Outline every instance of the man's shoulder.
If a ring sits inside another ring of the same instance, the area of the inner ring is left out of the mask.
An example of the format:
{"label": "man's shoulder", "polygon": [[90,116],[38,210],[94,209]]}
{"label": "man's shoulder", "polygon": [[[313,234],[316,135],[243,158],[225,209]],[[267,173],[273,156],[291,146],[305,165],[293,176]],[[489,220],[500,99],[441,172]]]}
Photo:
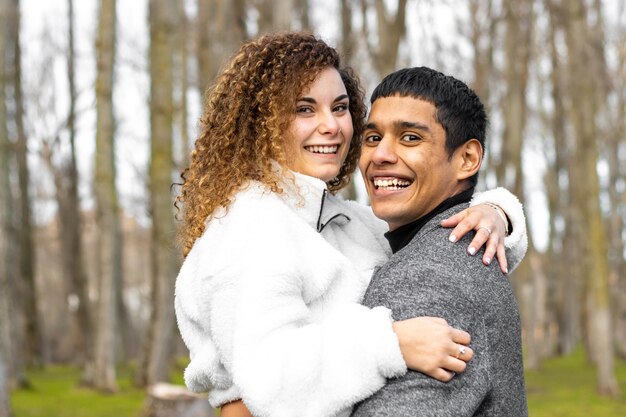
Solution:
{"label": "man's shoulder", "polygon": [[428,288],[439,286],[448,286],[459,289],[473,298],[495,286],[508,285],[506,278],[502,273],[496,259],[489,265],[483,265],[482,258],[485,248],[481,248],[473,257],[466,252],[475,234],[472,230],[456,242],[450,242],[449,237],[451,230],[439,226],[442,220],[464,209],[467,205],[459,205],[443,212],[431,220],[421,229],[407,246],[393,255],[387,263],[376,272],[371,285],[376,285],[376,281],[382,279],[395,280],[400,276],[407,277],[412,281],[417,279],[416,285]]}

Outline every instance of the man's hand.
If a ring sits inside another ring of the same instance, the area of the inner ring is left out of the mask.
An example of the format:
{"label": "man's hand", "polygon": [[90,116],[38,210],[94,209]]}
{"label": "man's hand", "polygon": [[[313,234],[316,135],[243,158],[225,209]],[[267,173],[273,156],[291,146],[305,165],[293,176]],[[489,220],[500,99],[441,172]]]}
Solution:
{"label": "man's hand", "polygon": [[467,332],[450,327],[445,319],[440,318],[426,317],[417,317],[411,319],[393,322],[393,329],[398,337],[401,351],[408,368],[425,374],[440,381],[447,382],[451,380],[455,373],[465,372],[466,364],[474,355],[472,349],[468,347],[471,337]]}

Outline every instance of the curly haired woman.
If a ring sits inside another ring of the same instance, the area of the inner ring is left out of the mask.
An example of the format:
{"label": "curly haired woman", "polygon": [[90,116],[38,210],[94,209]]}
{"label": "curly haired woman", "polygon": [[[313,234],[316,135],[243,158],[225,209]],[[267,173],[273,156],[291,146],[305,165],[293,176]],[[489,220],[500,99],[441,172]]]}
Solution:
{"label": "curly haired woman", "polygon": [[[445,381],[464,369],[473,352],[468,347],[458,359],[459,345],[470,344],[469,334],[449,327],[442,319],[420,317],[395,323],[386,307],[370,309],[359,305],[374,268],[387,260],[391,252],[383,235],[387,226],[373,216],[370,208],[335,197],[334,193],[346,185],[356,167],[366,110],[358,78],[348,69],[341,67],[337,51],[310,34],[291,33],[265,36],[242,45],[209,92],[199,134],[178,200],[183,206],[182,242],[186,258],[176,281],[176,310],[179,328],[192,359],[185,373],[186,384],[194,391],[209,391],[209,401],[216,407],[229,403],[247,413],[239,398],[255,416],[348,416],[353,405],[382,387],[386,379],[404,374],[409,367]],[[503,220],[491,206],[477,206],[453,232],[458,236],[479,225],[499,230],[488,239],[481,234],[470,244],[477,248],[487,242],[487,252],[493,257],[505,235]],[[524,252],[525,227],[518,207],[511,207],[509,194],[500,200],[500,191],[490,191],[493,203],[504,203],[515,230],[506,240],[517,263]],[[222,417],[228,415],[230,406],[223,409]]]}

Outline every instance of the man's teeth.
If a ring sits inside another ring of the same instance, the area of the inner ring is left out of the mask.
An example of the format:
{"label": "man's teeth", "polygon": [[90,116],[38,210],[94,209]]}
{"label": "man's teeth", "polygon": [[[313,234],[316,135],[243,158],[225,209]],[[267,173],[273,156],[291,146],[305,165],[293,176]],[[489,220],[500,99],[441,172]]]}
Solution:
{"label": "man's teeth", "polygon": [[335,145],[331,146],[310,146],[304,147],[309,151],[315,153],[329,154],[333,154],[337,152],[339,146],[338,145]]}
{"label": "man's teeth", "polygon": [[390,190],[396,190],[407,187],[411,184],[411,181],[395,178],[393,179],[384,179],[386,180],[376,179],[374,180],[374,184],[377,189]]}

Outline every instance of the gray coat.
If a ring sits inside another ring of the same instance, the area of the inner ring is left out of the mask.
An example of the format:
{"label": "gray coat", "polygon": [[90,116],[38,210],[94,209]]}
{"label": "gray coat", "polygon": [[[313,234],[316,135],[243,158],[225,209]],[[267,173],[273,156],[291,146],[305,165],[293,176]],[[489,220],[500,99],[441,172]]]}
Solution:
{"label": "gray coat", "polygon": [[375,272],[364,299],[364,306],[385,306],[392,310],[394,319],[401,320],[419,316],[444,317],[452,326],[468,331],[472,337],[471,346],[475,353],[465,372],[454,377],[451,382],[443,383],[418,372],[409,371],[402,377],[389,380],[383,388],[356,406],[352,416],[358,417],[373,416],[487,416],[510,417],[527,416],[527,411],[522,358],[520,316],[511,286],[495,260],[487,268],[481,263],[482,251],[472,257],[465,252],[474,233],[453,244],[448,241],[449,230],[438,226],[442,220],[462,210],[468,204],[461,204],[441,213],[425,224],[409,244],[394,255],[388,262]]}

